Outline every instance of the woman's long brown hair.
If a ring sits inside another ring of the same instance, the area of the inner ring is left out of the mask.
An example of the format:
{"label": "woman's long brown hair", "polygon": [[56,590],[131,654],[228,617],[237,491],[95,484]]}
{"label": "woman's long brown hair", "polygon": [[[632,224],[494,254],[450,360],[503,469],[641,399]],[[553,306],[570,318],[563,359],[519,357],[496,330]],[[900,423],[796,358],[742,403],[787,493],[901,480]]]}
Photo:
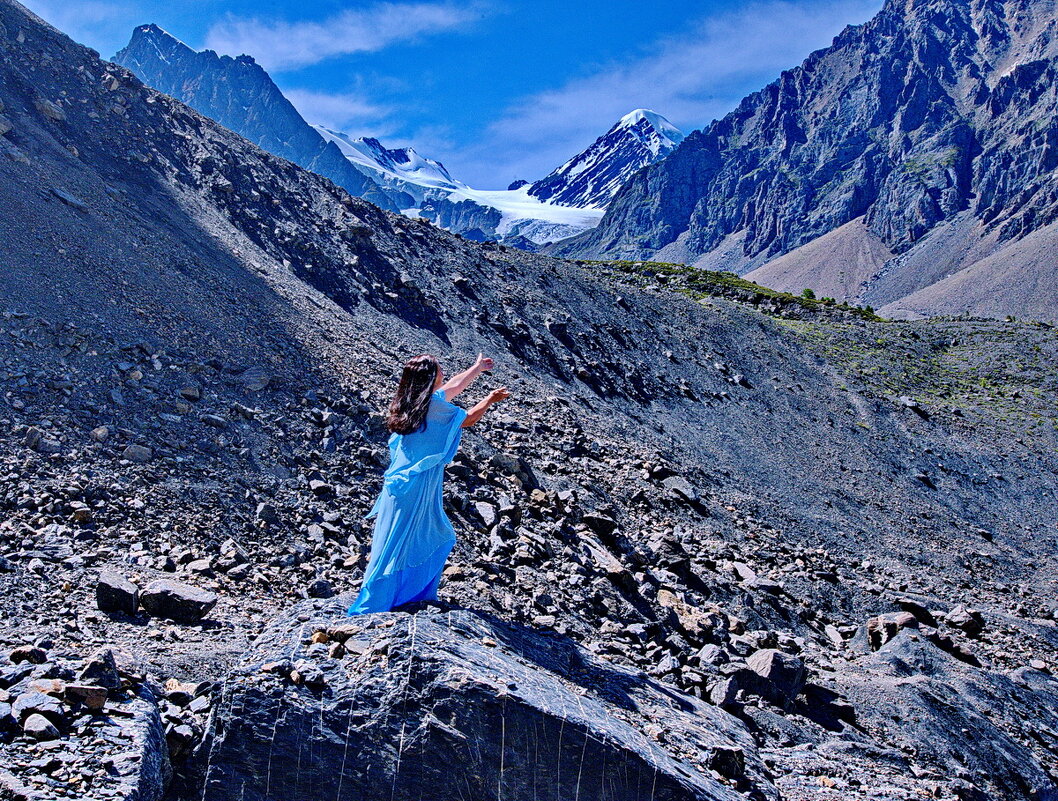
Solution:
{"label": "woman's long brown hair", "polygon": [[405,366],[396,392],[389,406],[387,424],[389,431],[401,434],[408,434],[420,431],[425,427],[425,422],[436,380],[440,367],[438,361],[431,355],[423,354],[408,361]]}

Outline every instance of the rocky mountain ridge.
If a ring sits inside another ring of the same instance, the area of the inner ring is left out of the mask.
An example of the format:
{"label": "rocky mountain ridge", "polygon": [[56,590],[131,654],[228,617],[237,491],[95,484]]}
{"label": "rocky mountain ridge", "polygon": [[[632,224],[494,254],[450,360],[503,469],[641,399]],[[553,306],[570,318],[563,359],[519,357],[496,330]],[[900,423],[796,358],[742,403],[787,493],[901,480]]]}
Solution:
{"label": "rocky mountain ridge", "polygon": [[[380,209],[236,136],[49,28],[12,0],[0,0],[0,187],[4,309],[0,315],[0,589],[9,613],[0,625],[0,783],[16,798],[82,797],[87,773],[98,796],[157,798],[160,753],[172,762],[171,797],[197,797],[239,774],[260,798],[286,793],[268,777],[297,775],[297,752],[339,768],[338,777],[387,799],[397,779],[428,795],[441,785],[433,772],[416,780],[397,769],[483,754],[481,780],[511,797],[566,797],[578,769],[595,789],[599,763],[649,772],[675,798],[1053,798],[1057,741],[1054,529],[1058,338],[1049,326],[977,320],[889,323],[820,302],[791,302],[717,276],[716,291],[675,268],[569,263],[464,239]],[[343,629],[333,610],[361,578],[370,530],[362,520],[380,483],[385,437],[380,415],[403,358],[427,350],[453,365],[482,350],[498,358],[497,376],[516,396],[470,433],[449,472],[445,504],[460,534],[437,607],[390,612]],[[505,744],[504,721],[535,722],[554,762],[533,762]],[[151,698],[133,720],[166,738],[125,738],[114,723],[142,685]],[[371,701],[407,692],[411,713],[401,723],[373,715]],[[296,719],[325,700],[318,731],[279,725]],[[372,763],[358,754],[382,754],[383,780],[358,784]],[[102,647],[104,671],[81,682],[84,663]],[[498,784],[529,765],[541,781]],[[628,706],[634,696],[650,706],[650,721]],[[467,675],[444,670],[462,655]],[[717,722],[709,739],[693,723]]]}
{"label": "rocky mountain ridge", "polygon": [[398,187],[383,186],[368,172],[350,163],[337,146],[307,123],[261,67],[248,55],[233,57],[219,55],[211,50],[196,51],[155,24],[146,24],[134,29],[129,44],[115,55],[112,60],[132,70],[155,88],[188,104],[266,150],[326,177],[356,196],[363,197],[388,210],[397,211],[408,206],[412,200]]}
{"label": "rocky mountain ridge", "polygon": [[1053,270],[1058,192],[1055,187],[1058,132],[1054,119],[1058,13],[1051,0],[973,0],[969,2],[889,0],[873,20],[844,30],[829,48],[817,52],[764,89],[745,98],[735,111],[688,137],[669,157],[635,176],[618,195],[600,226],[555,250],[564,255],[677,261],[747,274],[765,284],[794,291],[808,286],[823,294],[879,307],[887,316],[968,313],[1054,319]]}

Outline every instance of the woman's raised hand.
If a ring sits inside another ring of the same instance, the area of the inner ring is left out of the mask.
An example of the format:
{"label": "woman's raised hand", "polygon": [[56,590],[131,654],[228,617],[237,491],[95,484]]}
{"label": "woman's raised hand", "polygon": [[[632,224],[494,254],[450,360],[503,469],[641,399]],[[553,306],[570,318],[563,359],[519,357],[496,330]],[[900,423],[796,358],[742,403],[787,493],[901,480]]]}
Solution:
{"label": "woman's raised hand", "polygon": [[489,395],[489,399],[490,403],[506,400],[510,397],[510,393],[506,387],[502,387],[492,391]]}
{"label": "woman's raised hand", "polygon": [[475,367],[480,371],[487,371],[492,370],[494,366],[494,360],[490,357],[486,357],[480,352],[475,363]]}

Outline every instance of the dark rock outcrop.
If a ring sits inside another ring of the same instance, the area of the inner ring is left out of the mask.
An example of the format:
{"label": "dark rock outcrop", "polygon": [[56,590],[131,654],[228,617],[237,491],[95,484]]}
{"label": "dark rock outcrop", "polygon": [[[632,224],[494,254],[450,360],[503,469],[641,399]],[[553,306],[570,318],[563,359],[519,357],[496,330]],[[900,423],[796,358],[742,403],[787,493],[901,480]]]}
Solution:
{"label": "dark rock outcrop", "polygon": [[[299,607],[271,624],[224,687],[202,752],[206,761],[204,800],[227,799],[235,786],[246,801],[297,797],[303,799],[475,798],[536,799],[602,798],[636,801],[644,798],[731,801],[745,798],[778,799],[746,727],[734,717],[636,673],[604,664],[562,636],[540,634],[467,610],[433,610],[341,619],[343,603]],[[736,789],[718,782],[711,768],[733,776]]]}

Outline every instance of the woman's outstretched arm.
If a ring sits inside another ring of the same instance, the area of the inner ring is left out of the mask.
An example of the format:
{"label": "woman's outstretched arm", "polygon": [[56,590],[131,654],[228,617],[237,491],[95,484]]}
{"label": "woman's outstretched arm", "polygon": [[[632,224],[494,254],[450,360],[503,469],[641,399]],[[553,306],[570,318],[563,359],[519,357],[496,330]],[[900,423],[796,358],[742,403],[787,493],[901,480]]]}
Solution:
{"label": "woman's outstretched arm", "polygon": [[467,428],[472,427],[481,419],[492,404],[507,399],[510,395],[508,390],[505,387],[494,390],[481,401],[471,408],[463,422],[461,428]]}
{"label": "woman's outstretched arm", "polygon": [[445,392],[445,399],[450,401],[464,391],[480,374],[493,368],[493,360],[479,353],[474,365],[468,369],[455,375],[442,385],[441,389]]}

